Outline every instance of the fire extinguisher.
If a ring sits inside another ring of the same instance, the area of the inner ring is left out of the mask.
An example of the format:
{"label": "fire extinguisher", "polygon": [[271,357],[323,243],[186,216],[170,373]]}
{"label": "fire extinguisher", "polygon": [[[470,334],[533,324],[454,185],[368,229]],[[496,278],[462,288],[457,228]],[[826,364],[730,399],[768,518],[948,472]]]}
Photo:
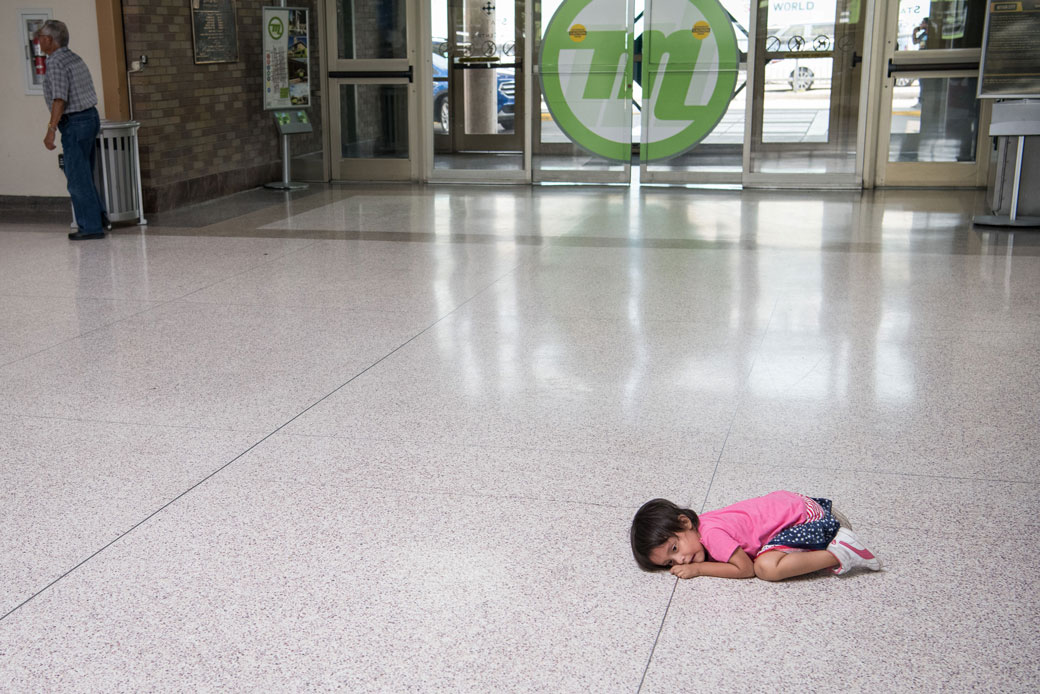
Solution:
{"label": "fire extinguisher", "polygon": [[35,74],[38,75],[45,75],[46,71],[46,59],[42,51],[39,46],[38,38],[33,38],[33,54]]}

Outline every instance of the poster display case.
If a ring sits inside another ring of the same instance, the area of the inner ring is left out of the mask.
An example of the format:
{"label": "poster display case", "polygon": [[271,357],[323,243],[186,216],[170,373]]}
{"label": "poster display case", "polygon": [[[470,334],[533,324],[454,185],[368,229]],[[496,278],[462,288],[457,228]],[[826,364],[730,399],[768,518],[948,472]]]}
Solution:
{"label": "poster display case", "polygon": [[283,7],[263,7],[263,58],[264,110],[285,109],[310,106],[309,45],[309,11],[305,8]]}

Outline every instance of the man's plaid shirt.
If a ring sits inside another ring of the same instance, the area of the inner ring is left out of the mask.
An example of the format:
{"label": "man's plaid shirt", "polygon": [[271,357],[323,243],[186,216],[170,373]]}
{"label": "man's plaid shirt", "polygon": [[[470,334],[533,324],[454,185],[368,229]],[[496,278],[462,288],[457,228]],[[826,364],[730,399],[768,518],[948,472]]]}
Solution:
{"label": "man's plaid shirt", "polygon": [[65,113],[73,113],[89,109],[97,104],[97,99],[90,73],[84,61],[66,47],[62,47],[52,53],[46,60],[46,69],[43,87],[48,111],[56,98],[66,102]]}

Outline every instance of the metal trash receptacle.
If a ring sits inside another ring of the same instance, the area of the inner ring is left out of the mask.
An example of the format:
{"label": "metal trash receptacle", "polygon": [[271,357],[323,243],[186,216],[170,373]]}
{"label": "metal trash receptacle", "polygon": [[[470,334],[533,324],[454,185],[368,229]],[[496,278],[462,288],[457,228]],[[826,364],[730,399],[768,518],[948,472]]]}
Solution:
{"label": "metal trash receptacle", "polygon": [[109,220],[115,222],[136,219],[138,224],[145,225],[148,221],[144,218],[137,131],[141,123],[134,121],[107,121],[102,121],[97,139],[96,170],[98,189],[102,196]]}
{"label": "metal trash receptacle", "polygon": [[[1012,207],[1012,199],[1015,186],[1015,170],[1019,138],[1010,136],[999,136],[997,140],[997,149],[996,172],[990,176],[992,180],[988,193],[988,201],[995,214],[1008,215]],[[1040,137],[1023,137],[1023,156],[1018,185],[1021,191],[1037,190],[1037,186],[1040,181]],[[1040,196],[1024,194],[1019,197],[1016,209],[1017,215],[1040,216]]]}

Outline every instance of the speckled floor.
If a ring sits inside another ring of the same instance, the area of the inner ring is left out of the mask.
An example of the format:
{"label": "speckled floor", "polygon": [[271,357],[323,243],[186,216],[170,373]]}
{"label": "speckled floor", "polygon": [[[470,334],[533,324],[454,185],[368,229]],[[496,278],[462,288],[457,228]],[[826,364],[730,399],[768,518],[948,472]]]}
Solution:
{"label": "speckled floor", "polygon": [[[127,691],[564,692],[951,691],[1034,692],[1040,690],[1040,582],[1034,542],[1040,526],[1040,232],[973,229],[970,215],[985,211],[981,193],[945,191],[809,193],[659,189],[402,186],[315,187],[292,195],[262,190],[152,217],[148,230],[123,226],[103,241],[68,242],[68,220],[8,219],[0,225],[0,691]],[[629,555],[627,524],[641,502],[660,495],[702,510],[781,488],[833,498],[888,567],[884,573],[816,576],[777,583],[641,574]]]}

